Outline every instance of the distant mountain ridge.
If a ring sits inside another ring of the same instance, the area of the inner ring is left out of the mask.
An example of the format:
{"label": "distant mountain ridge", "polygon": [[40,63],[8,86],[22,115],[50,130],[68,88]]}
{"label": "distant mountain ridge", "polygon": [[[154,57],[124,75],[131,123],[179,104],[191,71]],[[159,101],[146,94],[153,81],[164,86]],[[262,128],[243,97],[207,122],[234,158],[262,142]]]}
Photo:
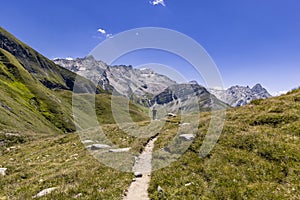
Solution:
{"label": "distant mountain ridge", "polygon": [[176,83],[176,82],[165,76],[157,73],[149,69],[135,69],[131,66],[120,65],[118,66],[110,66],[101,61],[97,61],[91,56],[83,58],[78,58],[73,60],[67,59],[55,59],[54,62],[59,65],[88,79],[99,85],[107,91],[111,92],[115,91],[125,96],[130,97],[134,95],[138,97],[148,96],[152,96],[158,94],[168,87]]}
{"label": "distant mountain ridge", "polygon": [[233,86],[227,89],[228,90],[208,89],[208,91],[224,102],[232,106],[232,107],[243,106],[250,103],[252,100],[259,99],[265,99],[271,97],[271,96],[268,91],[259,84],[257,84],[251,88],[248,86]]}
{"label": "distant mountain ridge", "polygon": [[[139,102],[144,105],[151,106],[155,103],[159,103],[161,98],[166,98],[165,100],[169,99],[166,95],[168,88],[177,94],[176,89],[182,91],[182,86],[185,84],[178,84],[166,76],[157,73],[149,69],[136,69],[131,66],[120,65],[118,66],[110,66],[101,61],[97,61],[91,56],[83,58],[69,59],[54,59],[55,63],[92,81],[100,86],[105,90],[109,92],[115,91],[118,93],[130,98],[135,98],[135,102]],[[204,91],[212,94],[225,103],[233,107],[246,105],[255,99],[267,98],[271,96],[266,89],[259,84],[257,84],[252,88],[241,86],[234,86],[226,90],[208,89]],[[201,89],[197,82],[193,81],[188,84],[191,87],[196,87],[191,85],[197,85]],[[182,96],[178,99],[185,99],[187,98]],[[194,95],[199,96],[196,91]],[[163,102],[167,104],[171,102]]]}

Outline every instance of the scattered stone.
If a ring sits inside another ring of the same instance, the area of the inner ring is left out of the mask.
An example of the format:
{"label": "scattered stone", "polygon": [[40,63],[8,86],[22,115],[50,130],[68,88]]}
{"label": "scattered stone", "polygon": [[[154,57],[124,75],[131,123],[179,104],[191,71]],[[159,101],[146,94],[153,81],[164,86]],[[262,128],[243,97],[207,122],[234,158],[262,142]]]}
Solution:
{"label": "scattered stone", "polygon": [[6,175],[6,172],[7,168],[0,168],[0,174],[4,176]]}
{"label": "scattered stone", "polygon": [[140,172],[134,172],[134,176],[137,178],[140,178],[144,175]]}
{"label": "scattered stone", "polygon": [[195,138],[194,134],[183,134],[178,137],[188,141],[193,140]]}
{"label": "scattered stone", "polygon": [[171,117],[176,117],[177,115],[173,113],[167,113],[166,116]]}
{"label": "scattered stone", "polygon": [[110,148],[111,146],[104,144],[93,144],[92,146],[91,144],[91,148],[90,146],[91,150],[97,150],[101,149]]}
{"label": "scattered stone", "polygon": [[32,197],[34,198],[38,198],[46,195],[51,193],[52,192],[58,188],[56,187],[51,187],[53,188],[48,188],[41,191],[36,195]]}
{"label": "scattered stone", "polygon": [[78,194],[74,196],[74,198],[78,198],[82,196],[82,193],[78,193]]}
{"label": "scattered stone", "polygon": [[14,150],[17,148],[14,146],[11,147],[7,148],[7,151]]}
{"label": "scattered stone", "polygon": [[189,186],[193,184],[191,183],[186,183],[185,186]]}
{"label": "scattered stone", "polygon": [[184,123],[180,126],[187,126],[191,125],[191,123]]}
{"label": "scattered stone", "polygon": [[161,193],[164,191],[161,186],[158,186],[157,189],[158,192]]}
{"label": "scattered stone", "polygon": [[109,149],[109,152],[119,153],[122,152],[127,152],[132,148],[120,148],[118,149]]}
{"label": "scattered stone", "polygon": [[84,144],[91,143],[95,142],[94,141],[90,140],[85,140],[81,142]]}
{"label": "scattered stone", "polygon": [[99,188],[98,191],[100,192],[102,192],[106,189],[102,188]]}
{"label": "scattered stone", "polygon": [[12,136],[19,137],[21,135],[17,133],[8,133],[10,132],[6,133],[5,132],[5,136]]}

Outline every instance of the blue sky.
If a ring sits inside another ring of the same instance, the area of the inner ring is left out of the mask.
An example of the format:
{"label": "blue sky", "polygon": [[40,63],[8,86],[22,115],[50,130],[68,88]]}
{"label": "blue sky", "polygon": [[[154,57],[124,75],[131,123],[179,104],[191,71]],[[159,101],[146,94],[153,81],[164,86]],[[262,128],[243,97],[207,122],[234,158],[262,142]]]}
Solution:
{"label": "blue sky", "polygon": [[[217,65],[222,76],[225,87],[238,84],[252,86],[256,83],[262,83],[271,93],[289,90],[300,85],[300,36],[300,1],[296,0],[206,0],[189,0],[185,1],[173,0],[164,0],[164,5],[155,2],[150,4],[149,0],[112,0],[108,1],[100,0],[67,0],[63,1],[53,0],[44,1],[32,0],[1,1],[0,14],[0,25],[11,33],[49,58],[62,57],[82,57],[88,54],[94,47],[105,39],[107,34],[116,34],[129,29],[141,27],[162,27],[172,29],[183,33],[193,38],[205,48]],[[148,51],[143,53],[132,54],[120,59],[118,63],[137,65],[144,63],[157,62],[174,66],[179,71],[186,71],[186,77],[193,78],[193,72],[184,68],[189,68],[184,63],[162,53]]]}

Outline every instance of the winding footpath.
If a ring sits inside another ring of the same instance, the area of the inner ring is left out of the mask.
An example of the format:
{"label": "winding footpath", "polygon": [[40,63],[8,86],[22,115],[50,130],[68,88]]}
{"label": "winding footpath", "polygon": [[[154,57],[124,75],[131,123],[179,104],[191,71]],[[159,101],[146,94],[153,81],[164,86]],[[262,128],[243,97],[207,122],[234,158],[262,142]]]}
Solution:
{"label": "winding footpath", "polygon": [[153,153],[154,144],[157,139],[157,136],[149,141],[145,147],[144,151],[142,153],[136,160],[133,170],[136,177],[131,184],[128,190],[125,194],[123,200],[147,200],[151,199],[148,196],[148,192],[147,192],[151,178],[151,174],[152,164],[151,165],[152,159],[152,151]]}

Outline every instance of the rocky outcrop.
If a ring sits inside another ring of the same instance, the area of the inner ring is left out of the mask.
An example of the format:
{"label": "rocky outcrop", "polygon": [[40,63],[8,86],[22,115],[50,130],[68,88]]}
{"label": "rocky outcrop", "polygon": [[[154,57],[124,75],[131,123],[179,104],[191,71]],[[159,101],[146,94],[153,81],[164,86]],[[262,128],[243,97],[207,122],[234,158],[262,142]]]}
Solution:
{"label": "rocky outcrop", "polygon": [[58,65],[63,67],[71,71],[88,79],[102,88],[107,91],[112,91],[113,89],[107,77],[106,71],[108,66],[104,63],[100,61],[96,61],[92,56],[89,56],[83,59],[78,58],[74,60],[60,59],[55,59],[54,62]]}
{"label": "rocky outcrop", "polygon": [[166,89],[161,93],[155,96],[151,102],[153,109],[165,110],[167,114],[170,112],[175,114],[182,111],[187,112],[192,112],[207,111],[213,109],[220,109],[229,106],[219,100],[213,95],[208,92],[206,88],[196,83],[186,83],[184,84],[176,84],[171,86]]}

